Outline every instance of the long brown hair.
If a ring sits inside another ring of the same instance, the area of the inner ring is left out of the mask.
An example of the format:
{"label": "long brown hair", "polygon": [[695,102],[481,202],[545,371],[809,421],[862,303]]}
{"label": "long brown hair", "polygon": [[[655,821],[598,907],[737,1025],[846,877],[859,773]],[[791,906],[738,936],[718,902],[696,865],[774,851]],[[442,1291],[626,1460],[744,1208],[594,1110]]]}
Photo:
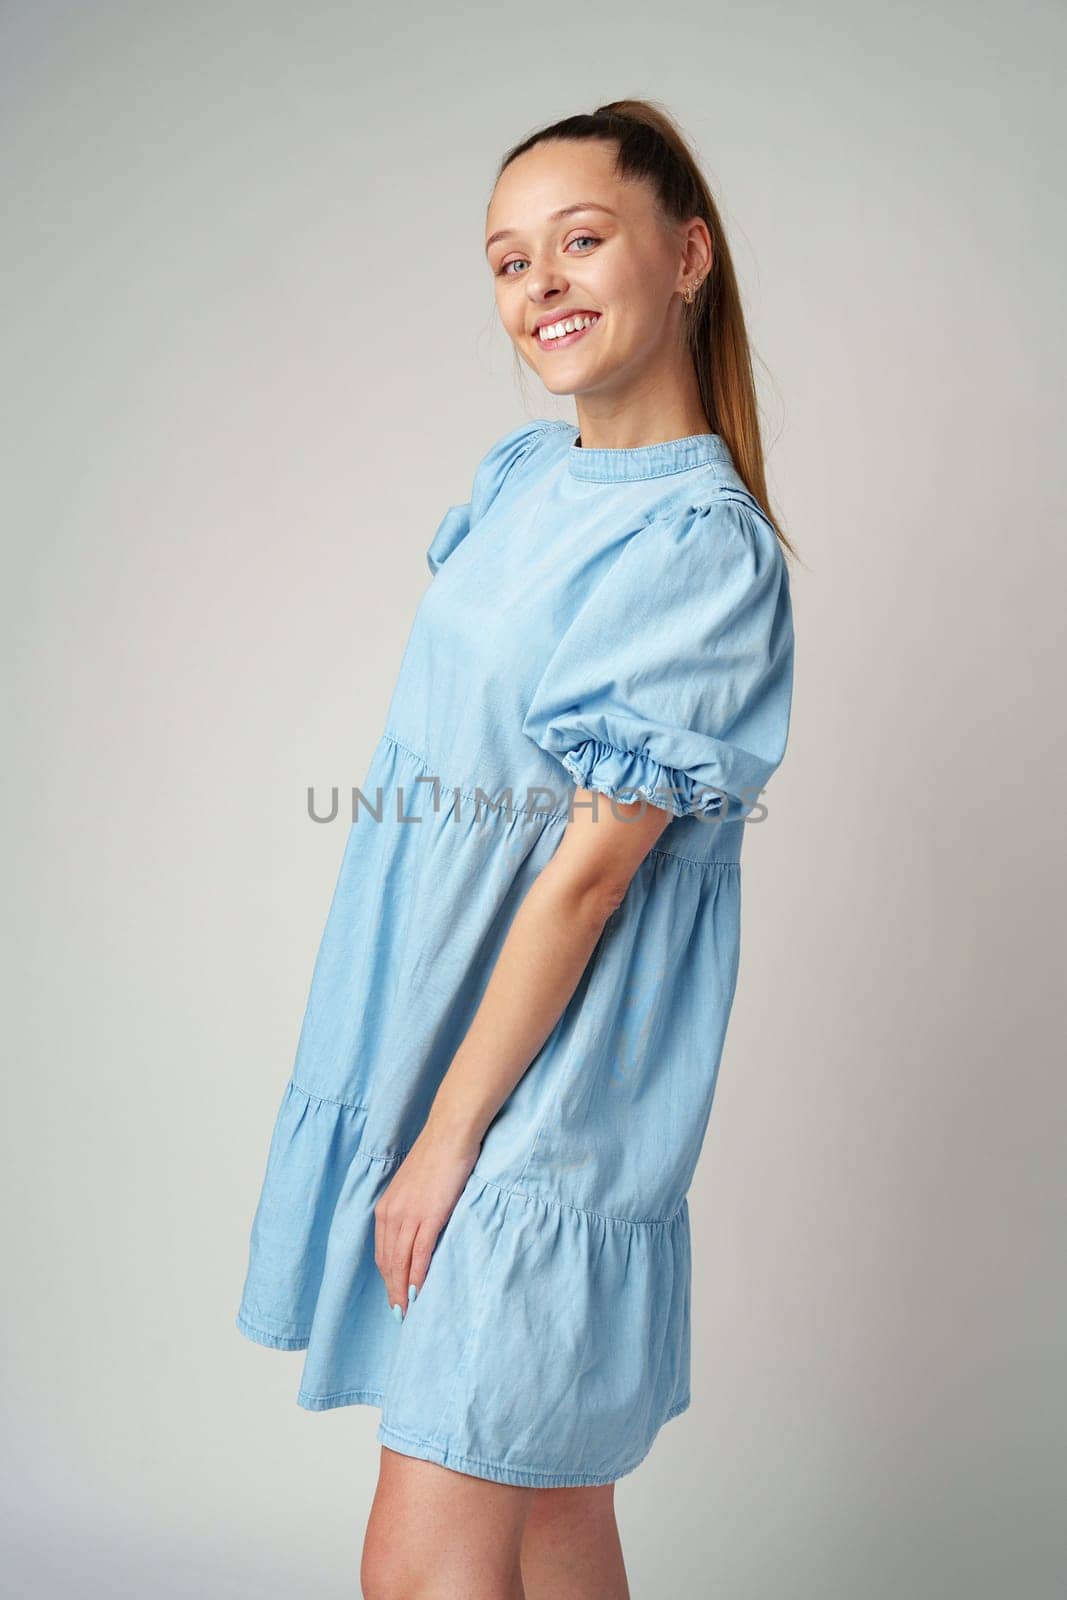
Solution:
{"label": "long brown hair", "polygon": [[725,439],[742,480],[768,517],[782,545],[796,555],[769,503],[751,353],[736,276],[720,215],[692,149],[673,119],[653,102],[629,98],[602,105],[592,113],[571,116],[539,129],[509,150],[498,167],[497,180],[510,163],[536,145],[553,140],[603,140],[617,143],[616,171],[622,179],[645,179],[651,186],[660,209],[671,224],[700,216],[708,226],[713,252],[712,266],[690,305],[685,308],[687,339],[694,363],[702,403],[712,430]]}

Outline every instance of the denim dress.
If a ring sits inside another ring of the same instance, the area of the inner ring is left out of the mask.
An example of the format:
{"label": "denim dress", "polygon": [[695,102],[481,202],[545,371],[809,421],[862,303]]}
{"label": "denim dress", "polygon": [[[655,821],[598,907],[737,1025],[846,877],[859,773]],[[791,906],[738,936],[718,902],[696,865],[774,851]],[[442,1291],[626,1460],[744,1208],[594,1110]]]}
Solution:
{"label": "denim dress", "polygon": [[[792,694],[793,628],[787,565],[774,530],[738,474],[724,439],[713,432],[630,449],[584,448],[572,423],[536,420],[500,437],[478,465],[469,502],[448,508],[426,552],[431,578],[413,619],[394,693],[356,802],[311,979],[291,1076],[283,1089],[254,1218],[237,1328],[274,1349],[305,1351],[297,1403],[314,1411],[366,1402],[381,1408],[377,1439],[394,1450],[490,1480],[534,1487],[609,1484],[641,1463],[662,1424],[690,1405],[691,1238],[687,1197],[707,1127],[739,967],[742,836],[785,752]],[[645,797],[672,815],[604,929],[559,1021],[487,1129],[470,1176],[437,1240],[423,1287],[398,1323],[374,1260],[375,1205],[421,1129],[436,1091],[473,1019],[517,909],[562,840],[579,787],[600,807]]]}

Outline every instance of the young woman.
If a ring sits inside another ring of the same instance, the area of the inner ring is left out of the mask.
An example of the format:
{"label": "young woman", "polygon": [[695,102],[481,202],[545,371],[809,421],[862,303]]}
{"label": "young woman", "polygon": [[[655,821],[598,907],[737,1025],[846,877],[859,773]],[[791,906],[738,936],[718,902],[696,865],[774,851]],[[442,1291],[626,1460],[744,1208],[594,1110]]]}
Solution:
{"label": "young woman", "polygon": [[546,127],[506,155],[487,210],[486,249],[500,316],[518,352],[553,396],[573,395],[579,422],[530,421],[500,437],[477,466],[470,502],[448,508],[427,551],[431,573],[343,856],[256,1213],[238,1327],[272,1348],[307,1350],[298,1402],[313,1410],[364,1402],[380,1406],[380,1473],[360,1571],[367,1600],[462,1595],[465,1600],[623,1600],[628,1591],[613,1510],[613,1484],[645,1458],[661,1425],[690,1404],[690,1238],[687,1196],[706,1129],[737,975],[743,828],[787,746],[794,640],[784,540],[767,508],[757,411],[741,305],[719,217],[690,150],[669,117],[647,102],[626,101]]}

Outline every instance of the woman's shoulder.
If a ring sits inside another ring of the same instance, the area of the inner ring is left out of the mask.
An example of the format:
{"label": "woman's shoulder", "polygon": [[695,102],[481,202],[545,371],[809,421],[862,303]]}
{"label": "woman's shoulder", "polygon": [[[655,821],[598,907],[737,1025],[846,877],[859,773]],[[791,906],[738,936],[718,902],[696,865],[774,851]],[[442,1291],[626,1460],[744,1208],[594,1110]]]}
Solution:
{"label": "woman's shoulder", "polygon": [[525,421],[495,439],[478,463],[475,474],[475,500],[482,509],[497,498],[507,483],[514,484],[524,476],[529,465],[547,460],[547,455],[555,449],[568,449],[577,431],[568,423],[552,419],[538,418]]}
{"label": "woman's shoulder", "polygon": [[762,527],[770,526],[764,509],[733,466],[716,464],[659,481],[656,494],[646,508],[646,526],[659,527],[683,524],[707,532],[727,526],[742,527],[754,535]]}
{"label": "woman's shoulder", "polygon": [[497,438],[490,447],[485,459],[508,463],[540,453],[553,447],[566,451],[579,430],[571,424],[557,419],[536,418],[525,421]]}

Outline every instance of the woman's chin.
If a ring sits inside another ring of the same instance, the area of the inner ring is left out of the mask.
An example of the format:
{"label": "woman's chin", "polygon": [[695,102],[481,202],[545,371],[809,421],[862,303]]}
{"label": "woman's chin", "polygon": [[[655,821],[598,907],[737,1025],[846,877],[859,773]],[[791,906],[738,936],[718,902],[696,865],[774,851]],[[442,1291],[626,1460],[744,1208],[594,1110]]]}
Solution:
{"label": "woman's chin", "polygon": [[599,386],[599,381],[589,372],[577,368],[565,373],[561,365],[553,370],[547,370],[543,367],[536,369],[547,392],[557,396],[570,396],[591,392]]}
{"label": "woman's chin", "polygon": [[552,380],[542,373],[538,375],[542,378],[543,385],[546,391],[555,396],[571,396],[575,391],[573,387],[559,378]]}

